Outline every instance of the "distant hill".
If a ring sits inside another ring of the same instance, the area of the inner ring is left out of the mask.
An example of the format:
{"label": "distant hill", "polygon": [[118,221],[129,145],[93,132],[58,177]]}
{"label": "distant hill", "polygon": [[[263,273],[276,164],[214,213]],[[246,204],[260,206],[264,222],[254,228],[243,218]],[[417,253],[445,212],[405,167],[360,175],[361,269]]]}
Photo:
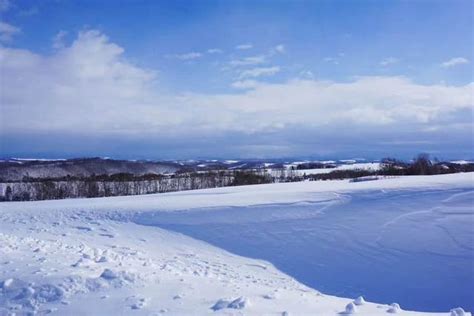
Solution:
{"label": "distant hill", "polygon": [[21,180],[25,177],[38,178],[54,178],[70,176],[85,177],[93,175],[101,175],[106,174],[108,175],[120,173],[130,173],[134,175],[174,173],[183,167],[179,163],[169,162],[135,161],[104,159],[102,158],[85,158],[83,159],[55,160],[27,160],[15,159],[0,161],[0,179],[4,181],[17,181]]}

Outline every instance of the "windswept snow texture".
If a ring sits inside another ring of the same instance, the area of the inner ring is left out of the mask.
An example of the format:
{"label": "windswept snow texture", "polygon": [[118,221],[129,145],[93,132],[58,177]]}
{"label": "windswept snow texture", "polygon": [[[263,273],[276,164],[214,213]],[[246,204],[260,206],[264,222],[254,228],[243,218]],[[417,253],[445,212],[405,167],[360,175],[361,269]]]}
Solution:
{"label": "windswept snow texture", "polygon": [[361,315],[425,315],[408,310],[439,311],[444,315],[465,314],[457,306],[472,312],[474,287],[473,207],[474,190],[473,173],[441,176],[395,178],[355,183],[340,181],[288,183],[203,190],[141,196],[14,203],[0,203],[0,315],[56,314],[67,315],[345,315],[355,313]]}
{"label": "windswept snow texture", "polygon": [[152,220],[142,217],[142,221],[180,232],[240,255],[270,261],[279,269],[305,284],[328,294],[346,297],[365,296],[368,300],[386,303],[395,301],[408,310],[445,311],[455,306],[461,306],[469,310],[474,310],[474,191],[471,187],[455,189],[376,190],[341,193],[332,193],[326,200],[291,204],[274,204],[243,207],[233,207],[163,214]]}

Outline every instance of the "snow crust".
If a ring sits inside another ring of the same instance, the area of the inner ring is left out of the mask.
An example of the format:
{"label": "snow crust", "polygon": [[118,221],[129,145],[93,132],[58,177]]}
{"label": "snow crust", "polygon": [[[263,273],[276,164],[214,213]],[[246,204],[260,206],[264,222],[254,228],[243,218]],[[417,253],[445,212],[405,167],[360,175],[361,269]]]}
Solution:
{"label": "snow crust", "polygon": [[[152,226],[153,220],[166,212],[192,211],[196,213],[208,208],[320,202],[338,198],[344,200],[344,194],[350,192],[377,190],[447,189],[474,187],[473,173],[425,177],[403,177],[356,183],[344,181],[287,183],[214,189],[142,196],[11,203],[0,203],[0,315],[37,313],[41,314],[76,315],[111,315],[115,314],[154,315],[337,315],[345,314],[384,315],[395,313],[402,315],[432,315],[428,313],[406,311],[396,304],[387,305],[367,302],[361,297],[345,298],[327,295],[304,285],[278,270],[269,262],[242,257],[181,234]],[[452,310],[438,315],[471,315],[454,306]],[[395,236],[403,232],[388,229],[386,233]],[[221,221],[238,221],[240,218],[222,218]],[[254,214],[253,220],[259,221],[259,214]],[[144,224],[136,219],[149,221]],[[454,197],[465,203],[462,197]]]}

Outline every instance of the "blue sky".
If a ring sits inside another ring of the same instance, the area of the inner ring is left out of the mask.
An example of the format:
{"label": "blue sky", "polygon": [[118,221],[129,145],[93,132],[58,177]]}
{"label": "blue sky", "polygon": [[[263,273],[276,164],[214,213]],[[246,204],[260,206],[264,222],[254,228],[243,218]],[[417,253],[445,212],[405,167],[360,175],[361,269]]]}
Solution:
{"label": "blue sky", "polygon": [[473,5],[471,1],[59,1],[40,1],[1,0],[0,48],[1,156],[22,156],[61,157],[102,155],[122,158],[281,157],[347,158],[354,157],[380,158],[387,155],[407,158],[423,151],[442,158],[473,158]]}

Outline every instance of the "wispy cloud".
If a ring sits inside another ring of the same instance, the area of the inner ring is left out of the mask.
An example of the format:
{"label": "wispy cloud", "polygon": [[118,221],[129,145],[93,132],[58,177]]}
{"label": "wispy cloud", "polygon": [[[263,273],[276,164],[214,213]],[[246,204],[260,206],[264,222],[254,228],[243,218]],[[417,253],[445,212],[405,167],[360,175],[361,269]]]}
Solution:
{"label": "wispy cloud", "polygon": [[449,68],[455,66],[463,64],[466,64],[470,62],[469,60],[463,57],[456,57],[442,63],[441,62],[441,66],[445,68]]}
{"label": "wispy cloud", "polygon": [[327,57],[322,60],[327,63],[339,64],[339,62],[336,58],[332,57]]}
{"label": "wispy cloud", "polygon": [[390,65],[394,64],[400,61],[398,60],[400,59],[398,59],[394,57],[389,57],[384,59],[379,63],[379,64],[384,67]]}
{"label": "wispy cloud", "polygon": [[279,72],[280,71],[280,67],[276,66],[272,67],[261,67],[245,70],[240,73],[239,78],[239,79],[250,78],[254,78],[264,76],[270,76],[275,74]]}
{"label": "wispy cloud", "polygon": [[255,80],[240,80],[238,81],[234,82],[230,85],[234,88],[239,89],[253,89],[257,87],[258,86],[258,82]]}
{"label": "wispy cloud", "polygon": [[275,46],[273,50],[278,53],[285,53],[285,46],[282,44],[278,44],[280,45]]}
{"label": "wispy cloud", "polygon": [[212,49],[208,49],[207,51],[210,55],[211,54],[223,53],[223,50],[216,48],[210,48]]}
{"label": "wispy cloud", "polygon": [[[273,47],[269,48],[267,52],[259,55],[246,57],[238,59],[234,59],[229,62],[230,66],[236,67],[239,66],[248,66],[262,64],[267,62],[273,57],[277,54],[281,54],[285,53],[285,47],[282,43]],[[246,44],[249,45],[251,44]]]}
{"label": "wispy cloud", "polygon": [[191,52],[187,53],[179,54],[168,55],[165,57],[172,58],[173,58],[181,60],[192,60],[197,59],[202,57],[202,53],[196,52]]}
{"label": "wispy cloud", "polygon": [[302,71],[301,70],[299,74],[302,78],[309,79],[314,79],[314,75],[312,71],[308,70],[303,70]]}
{"label": "wispy cloud", "polygon": [[235,60],[231,60],[229,64],[232,66],[244,66],[261,64],[266,62],[267,57],[264,55],[259,55],[257,56],[253,56],[247,57],[240,59]]}
{"label": "wispy cloud", "polygon": [[247,43],[245,44],[238,45],[237,44],[236,49],[241,50],[247,50],[253,48],[253,45],[251,43]]}
{"label": "wispy cloud", "polygon": [[10,24],[4,22],[0,22],[0,41],[3,42],[7,42],[11,41],[14,35],[21,33],[21,29]]}
{"label": "wispy cloud", "polygon": [[64,42],[64,38],[68,33],[67,31],[61,30],[53,37],[52,42],[52,47],[55,49],[59,49],[64,47],[65,46]]}

